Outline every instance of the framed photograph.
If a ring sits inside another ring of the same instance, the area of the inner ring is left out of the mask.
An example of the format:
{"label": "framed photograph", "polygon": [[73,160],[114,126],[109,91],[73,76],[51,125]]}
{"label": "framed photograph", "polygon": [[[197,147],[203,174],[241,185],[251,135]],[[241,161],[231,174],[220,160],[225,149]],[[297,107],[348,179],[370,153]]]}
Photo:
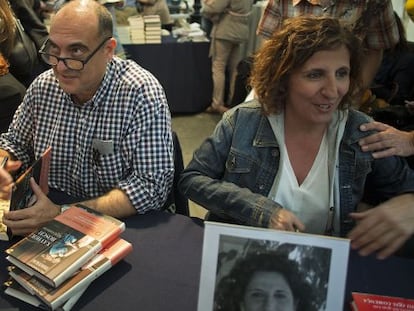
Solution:
{"label": "framed photograph", "polygon": [[284,231],[211,222],[205,222],[204,239],[198,305],[198,311],[247,311],[280,310],[293,311],[304,310],[308,311],[341,310],[344,304],[344,296],[350,243],[348,239]]}

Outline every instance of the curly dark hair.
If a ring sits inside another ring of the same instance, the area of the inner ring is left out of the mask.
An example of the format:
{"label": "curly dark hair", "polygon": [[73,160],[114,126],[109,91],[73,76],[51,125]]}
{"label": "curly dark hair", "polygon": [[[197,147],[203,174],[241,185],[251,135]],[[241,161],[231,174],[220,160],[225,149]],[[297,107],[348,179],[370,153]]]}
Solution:
{"label": "curly dark hair", "polygon": [[312,302],[314,298],[314,292],[309,283],[305,282],[305,276],[301,273],[297,262],[288,258],[287,255],[277,251],[268,251],[264,252],[254,252],[249,254],[244,257],[237,260],[229,274],[223,277],[219,282],[215,290],[214,301],[214,311],[240,311],[240,303],[243,299],[247,287],[253,276],[256,272],[263,271],[275,272],[279,273],[284,277],[292,292],[297,306],[297,310],[316,311],[316,308]]}
{"label": "curly dark hair", "polygon": [[265,113],[278,113],[282,111],[285,104],[288,91],[288,78],[293,71],[306,63],[316,52],[336,49],[344,45],[350,52],[350,84],[348,93],[344,96],[338,109],[347,109],[353,102],[353,95],[357,93],[361,81],[360,72],[361,65],[360,60],[363,52],[361,42],[350,30],[337,19],[329,17],[300,16],[286,19],[281,29],[273,34],[271,38],[265,41],[262,47],[255,55],[250,80],[250,84],[254,89]]}

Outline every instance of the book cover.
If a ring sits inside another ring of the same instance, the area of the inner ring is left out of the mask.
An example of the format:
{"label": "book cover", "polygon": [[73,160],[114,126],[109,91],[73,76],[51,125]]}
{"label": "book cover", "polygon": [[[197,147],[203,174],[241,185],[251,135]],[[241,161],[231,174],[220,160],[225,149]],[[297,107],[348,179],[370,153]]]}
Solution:
{"label": "book cover", "polygon": [[0,240],[10,240],[11,236],[10,230],[1,221],[4,213],[13,210],[21,209],[26,207],[29,205],[32,192],[29,182],[32,176],[46,195],[49,189],[48,186],[48,178],[51,154],[51,147],[48,147],[40,157],[16,179],[15,184],[12,190],[11,199],[9,200],[0,199]]}
{"label": "book cover", "polygon": [[19,283],[12,279],[10,279],[4,283],[5,288],[4,292],[8,295],[14,297],[31,305],[41,309],[47,310],[47,307],[40,299],[26,291]]}
{"label": "book cover", "polygon": [[47,194],[49,189],[48,186],[48,177],[50,164],[51,154],[51,147],[48,147],[42,155],[22,174],[16,179],[14,188],[13,189],[10,202],[10,210],[15,210],[24,208],[28,206],[31,197],[33,193],[29,183],[31,177],[33,177],[40,187],[45,194]]}
{"label": "book cover", "polygon": [[79,204],[71,207],[40,228],[16,243],[6,250],[7,256],[7,260],[30,275],[34,275],[48,284],[54,287],[58,286],[71,276],[78,270],[90,259],[103,248],[118,237],[125,229],[125,224],[121,221],[113,217],[98,212]]}
{"label": "book cover", "polygon": [[352,292],[352,298],[351,307],[353,311],[375,311],[379,310],[400,311],[410,311],[414,310],[414,300],[399,297],[379,295],[364,293]]}
{"label": "book cover", "polygon": [[[346,239],[302,233],[210,222],[206,221],[205,225],[197,311],[226,310],[243,310],[267,298],[266,293],[268,288],[285,288],[284,293],[293,293],[286,296],[286,306],[290,310],[339,310],[339,305],[343,307],[350,242]],[[295,280],[292,284],[286,280]],[[245,288],[252,288],[246,293]]]}
{"label": "book cover", "polygon": [[54,310],[71,297],[80,291],[84,291],[93,281],[112,267],[129,254],[132,250],[132,245],[128,242],[121,238],[114,241],[94,257],[74,275],[63,283],[59,287],[55,288],[48,285],[39,280],[18,269],[14,269],[9,272],[11,277],[21,285],[29,292],[35,295],[52,310]]}
{"label": "book cover", "polygon": [[[11,278],[4,284],[5,288],[4,292],[8,295],[16,298],[38,308],[46,310],[50,310],[50,308],[37,297],[29,292],[22,286],[16,281]],[[80,298],[87,288],[84,288],[73,294],[74,295],[55,310],[59,311],[70,311],[72,308]]]}

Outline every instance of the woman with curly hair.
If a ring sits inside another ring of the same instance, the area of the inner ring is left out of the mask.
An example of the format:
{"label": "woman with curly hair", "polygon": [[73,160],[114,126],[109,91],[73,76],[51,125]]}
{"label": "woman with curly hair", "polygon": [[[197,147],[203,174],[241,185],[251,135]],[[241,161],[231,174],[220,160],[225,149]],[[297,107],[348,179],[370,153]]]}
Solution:
{"label": "woman with curly hair", "polygon": [[[282,230],[350,237],[352,247],[363,255],[378,252],[378,258],[384,258],[397,251],[414,232],[414,173],[408,166],[405,160],[398,157],[374,159],[371,154],[362,151],[358,143],[359,139],[367,135],[359,130],[360,125],[370,121],[368,116],[352,108],[361,84],[361,41],[337,19],[328,17],[301,16],[286,20],[282,28],[269,39],[255,55],[251,77],[251,84],[257,95],[257,99],[237,106],[225,113],[211,136],[204,141],[182,173],[179,184],[181,192],[193,201],[209,210],[207,219]],[[356,210],[362,200],[376,207],[363,212]]]}
{"label": "woman with curly hair", "polygon": [[214,311],[266,311],[264,310],[293,311],[303,310],[310,311],[317,310],[313,301],[313,291],[309,284],[305,281],[305,277],[300,271],[297,262],[289,259],[276,251],[271,251],[263,253],[255,253],[249,254],[237,261],[228,275],[222,278],[216,288],[214,307]]}
{"label": "woman with curly hair", "polygon": [[11,121],[15,111],[22,100],[25,93],[25,87],[18,81],[17,81],[13,75],[9,73],[9,64],[7,59],[14,45],[16,27],[13,13],[6,0],[0,0],[0,133],[5,131]]}

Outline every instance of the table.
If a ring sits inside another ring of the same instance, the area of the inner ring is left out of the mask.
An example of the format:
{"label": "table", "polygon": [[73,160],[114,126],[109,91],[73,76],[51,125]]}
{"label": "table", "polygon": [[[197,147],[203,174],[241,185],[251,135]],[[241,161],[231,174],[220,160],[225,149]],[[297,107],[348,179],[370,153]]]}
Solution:
{"label": "table", "polygon": [[[202,220],[179,215],[175,215],[165,212],[154,212],[143,215],[137,215],[126,220],[127,230],[121,235],[133,244],[134,250],[126,259],[120,262],[94,282],[87,290],[72,310],[109,311],[135,310],[154,311],[178,310],[183,311],[195,311],[197,307],[197,302],[201,260],[203,232]],[[1,289],[0,298],[0,311],[4,308],[16,307],[20,310],[36,310],[36,309],[12,297],[7,297]],[[0,255],[0,281],[2,285],[7,277],[5,256]],[[8,246],[9,242],[0,241],[0,250],[3,255],[4,249]]]}
{"label": "table", "polygon": [[[203,229],[202,220],[181,215],[175,215],[164,212],[152,212],[145,215],[137,215],[126,220],[127,228],[122,236],[133,244],[135,250],[129,256],[103,275],[90,286],[76,305],[73,310],[132,310],[136,309],[148,311],[196,311],[197,305],[203,238]],[[387,295],[401,296],[414,299],[414,289],[412,282],[414,271],[414,261],[409,259],[394,257],[382,261],[376,260],[373,256],[361,257],[356,252],[351,252],[349,261],[344,310],[349,310],[349,303],[352,291],[356,291]],[[0,297],[0,309],[14,307],[20,310],[36,310],[26,304],[6,295],[1,290]],[[0,256],[0,282],[4,282],[6,278],[6,263],[4,256]],[[0,241],[0,249],[2,253],[9,243]]]}
{"label": "table", "polygon": [[163,38],[163,44],[123,44],[128,58],[132,59],[146,69],[153,73],[165,89],[169,106],[172,113],[196,113],[204,111],[211,103],[212,89],[211,66],[211,61],[209,57],[209,42],[178,42],[171,37]]}

